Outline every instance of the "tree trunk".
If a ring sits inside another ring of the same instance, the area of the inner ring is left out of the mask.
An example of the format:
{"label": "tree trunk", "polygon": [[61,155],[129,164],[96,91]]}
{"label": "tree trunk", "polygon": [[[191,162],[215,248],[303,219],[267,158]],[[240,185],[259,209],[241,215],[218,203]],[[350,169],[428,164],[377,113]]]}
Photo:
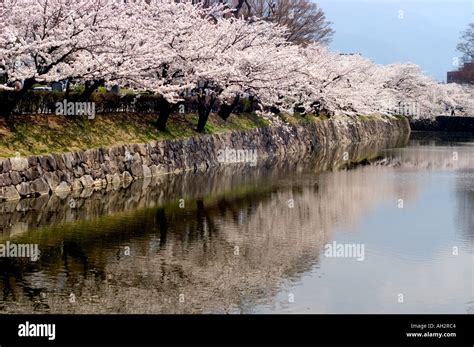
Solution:
{"label": "tree trunk", "polygon": [[237,95],[231,104],[232,105],[222,104],[218,114],[222,119],[227,120],[227,119],[231,114],[233,111],[237,106],[240,100],[240,95]]}
{"label": "tree trunk", "polygon": [[202,133],[203,133],[211,110],[213,106],[215,101],[215,97],[212,96],[209,104],[207,106],[205,102],[205,97],[199,96],[198,97],[198,114],[199,120],[198,118],[197,132]]}
{"label": "tree trunk", "polygon": [[103,79],[102,79],[94,81],[91,85],[88,86],[86,85],[84,92],[81,94],[80,99],[84,101],[85,101],[89,100],[93,93],[95,91],[101,86],[103,86],[105,82]]}
{"label": "tree trunk", "polygon": [[4,113],[5,113],[5,118],[8,126],[13,129],[14,126],[13,121],[13,113],[15,109],[26,94],[29,90],[31,90],[33,86],[36,82],[34,78],[24,80],[24,84],[22,89],[16,93],[12,100],[6,105]]}
{"label": "tree trunk", "polygon": [[65,99],[68,99],[70,94],[70,82],[71,81],[67,80],[66,85],[65,95]]}
{"label": "tree trunk", "polygon": [[166,126],[169,116],[171,112],[171,108],[169,103],[166,99],[162,99],[160,102],[159,109],[158,128],[161,132],[166,130]]}
{"label": "tree trunk", "polygon": [[210,109],[207,107],[199,107],[198,110],[198,114],[199,118],[198,119],[197,132],[202,133],[203,133],[210,113]]}

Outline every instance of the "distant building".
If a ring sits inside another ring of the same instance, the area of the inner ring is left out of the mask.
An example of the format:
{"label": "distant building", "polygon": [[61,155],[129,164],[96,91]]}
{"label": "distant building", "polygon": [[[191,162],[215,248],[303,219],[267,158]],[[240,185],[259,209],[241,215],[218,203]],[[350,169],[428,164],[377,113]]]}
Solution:
{"label": "distant building", "polygon": [[451,71],[447,73],[447,83],[471,84],[474,84],[474,62],[469,62],[471,63],[465,63],[462,68],[461,68],[457,71]]}

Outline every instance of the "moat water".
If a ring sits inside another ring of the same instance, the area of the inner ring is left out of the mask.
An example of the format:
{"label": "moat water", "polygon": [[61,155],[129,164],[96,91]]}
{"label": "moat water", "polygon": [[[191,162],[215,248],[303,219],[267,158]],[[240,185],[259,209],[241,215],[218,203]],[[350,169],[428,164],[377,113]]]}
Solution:
{"label": "moat water", "polygon": [[155,179],[134,182],[129,188],[107,191],[84,191],[75,195],[45,197],[0,203],[0,244],[36,244],[40,252],[39,258],[0,257],[0,313],[387,313],[474,313],[474,138],[433,133],[412,133],[410,140],[320,150],[311,158],[247,165],[229,165],[204,172],[165,176]]}

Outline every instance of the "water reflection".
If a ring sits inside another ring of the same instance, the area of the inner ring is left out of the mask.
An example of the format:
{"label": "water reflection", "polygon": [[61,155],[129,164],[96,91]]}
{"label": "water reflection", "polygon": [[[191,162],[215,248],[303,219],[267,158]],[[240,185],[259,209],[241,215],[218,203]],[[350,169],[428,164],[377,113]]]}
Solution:
{"label": "water reflection", "polygon": [[[324,148],[311,158],[295,158],[291,161],[268,162],[258,167],[238,166],[225,167],[203,173],[192,173],[133,183],[129,188],[106,191],[86,191],[63,197],[44,197],[0,204],[1,242],[38,243],[42,253],[38,262],[19,259],[0,259],[0,312],[108,313],[298,312],[335,312],[341,309],[341,297],[360,299],[349,311],[365,311],[391,297],[392,288],[385,283],[374,287],[362,284],[363,276],[352,278],[355,264],[349,260],[331,265],[323,255],[323,245],[334,240],[352,240],[368,244],[367,276],[373,276],[395,265],[403,265],[408,275],[411,261],[440,261],[438,250],[446,251],[458,233],[472,235],[472,217],[467,208],[454,206],[448,213],[460,213],[467,230],[450,224],[445,233],[438,232],[431,246],[405,249],[408,262],[398,246],[410,237],[409,219],[404,230],[396,230],[397,201],[402,197],[408,210],[416,216],[419,199],[425,195],[427,182],[438,182],[434,177],[421,177],[426,171],[411,164],[425,157],[433,171],[444,173],[444,162],[425,155],[437,147],[412,144],[407,148],[388,150],[383,148],[402,146],[407,139],[394,139],[390,142],[341,148]],[[288,303],[287,289],[302,282],[309,277],[312,283],[304,286],[309,293],[296,296],[295,303]],[[354,294],[356,287],[363,287],[367,294],[378,288],[373,297],[374,304],[364,303],[364,298]],[[448,269],[466,261],[466,252],[461,257],[438,263]],[[465,301],[469,288],[457,286],[458,290],[450,295]],[[337,300],[325,302],[319,299],[332,292],[341,292]],[[360,225],[370,223],[370,216],[377,216],[382,222],[359,229]],[[473,245],[473,239],[464,237],[458,246]],[[440,191],[452,193],[451,179]],[[379,230],[382,223],[392,223],[384,230]],[[458,171],[454,170],[453,182],[458,182]],[[349,161],[343,160],[345,152],[349,154]],[[410,306],[422,310],[428,306]],[[466,181],[472,183],[472,176],[467,176]],[[458,192],[466,191],[463,183]],[[327,273],[333,276],[328,283]],[[462,152],[468,145],[457,149]]]}

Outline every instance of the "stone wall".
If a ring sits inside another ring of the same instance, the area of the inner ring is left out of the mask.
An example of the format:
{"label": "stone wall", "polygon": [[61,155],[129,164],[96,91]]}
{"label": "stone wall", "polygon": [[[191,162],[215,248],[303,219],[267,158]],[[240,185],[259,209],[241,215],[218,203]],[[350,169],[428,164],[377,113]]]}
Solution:
{"label": "stone wall", "polygon": [[51,194],[63,194],[84,189],[101,189],[111,185],[116,186],[128,185],[135,179],[191,170],[204,170],[211,166],[223,165],[218,159],[218,151],[228,148],[238,150],[257,150],[258,162],[273,157],[310,153],[319,147],[363,142],[408,134],[410,130],[407,119],[387,117],[369,120],[356,120],[346,117],[338,117],[330,120],[300,125],[287,125],[210,135],[203,135],[188,139],[160,141],[143,144],[120,145],[108,148],[102,148],[66,153],[4,159],[0,161],[0,200],[12,201],[22,198]]}

